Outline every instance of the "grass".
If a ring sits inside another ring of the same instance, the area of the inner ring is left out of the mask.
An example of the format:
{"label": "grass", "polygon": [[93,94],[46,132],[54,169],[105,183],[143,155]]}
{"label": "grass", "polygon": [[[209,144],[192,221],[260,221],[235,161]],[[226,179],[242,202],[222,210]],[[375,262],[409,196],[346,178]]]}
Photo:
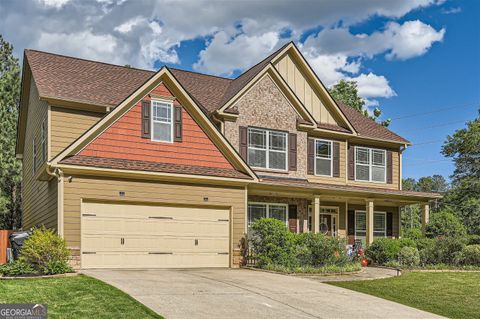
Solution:
{"label": "grass", "polygon": [[452,318],[480,318],[480,273],[469,272],[455,273],[430,273],[410,272],[398,277],[368,281],[333,282],[329,284],[376,296],[440,315]]}
{"label": "grass", "polygon": [[79,275],[77,276],[57,278],[0,280],[0,304],[5,303],[40,303],[48,305],[48,314],[49,318],[162,318],[130,296],[116,288],[88,276]]}
{"label": "grass", "polygon": [[351,272],[360,271],[362,267],[361,267],[360,263],[351,263],[344,266],[331,265],[320,267],[313,267],[309,266],[305,267],[287,267],[276,265],[268,265],[263,268],[267,270],[285,273],[311,274],[317,274],[340,273],[344,273]]}

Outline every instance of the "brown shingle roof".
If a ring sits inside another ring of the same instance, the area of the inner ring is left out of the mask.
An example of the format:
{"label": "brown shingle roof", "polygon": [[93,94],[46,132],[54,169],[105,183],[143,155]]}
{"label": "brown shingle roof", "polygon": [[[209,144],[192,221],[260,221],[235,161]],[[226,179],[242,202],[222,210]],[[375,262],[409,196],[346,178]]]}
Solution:
{"label": "brown shingle roof", "polygon": [[112,169],[156,172],[180,174],[225,177],[230,178],[251,179],[251,177],[234,169],[213,168],[200,166],[183,165],[167,163],[160,163],[143,161],[97,157],[76,155],[62,160],[60,163],[65,164]]}
{"label": "brown shingle roof", "polygon": [[369,138],[386,140],[399,142],[409,144],[411,143],[409,141],[394,133],[383,126],[368,118],[361,114],[353,108],[348,106],[341,102],[337,101],[337,104],[349,121],[359,135],[361,137],[365,137]]}
{"label": "brown shingle roof", "polygon": [[[63,100],[76,101],[95,105],[116,106],[149,79],[155,72],[59,55],[33,50],[25,50],[25,54],[41,97],[47,97]],[[284,49],[287,44],[245,72],[234,80],[230,79],[171,68],[169,70],[192,97],[207,113],[211,113],[222,106],[240,90],[264,68],[278,52]],[[337,103],[341,110],[357,132],[363,137],[408,143],[410,142],[362,115],[353,109],[341,103]],[[331,127],[325,124],[319,124],[320,128],[345,132],[349,131],[340,127]]]}

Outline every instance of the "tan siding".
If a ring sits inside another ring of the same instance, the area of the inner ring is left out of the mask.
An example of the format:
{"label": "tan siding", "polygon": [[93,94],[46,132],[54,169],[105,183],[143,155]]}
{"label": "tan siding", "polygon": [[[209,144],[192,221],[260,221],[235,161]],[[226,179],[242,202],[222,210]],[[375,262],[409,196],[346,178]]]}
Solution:
{"label": "tan siding", "polygon": [[23,201],[22,206],[23,210],[22,223],[22,227],[25,229],[35,226],[45,225],[47,228],[57,228],[57,182],[55,178],[49,182],[37,180],[33,175],[33,140],[35,136],[40,161],[41,157],[41,146],[40,141],[41,131],[41,127],[43,120],[47,120],[48,107],[46,102],[40,101],[37,88],[32,80],[30,91],[26,131],[23,164],[23,182],[22,197]]}
{"label": "tan siding", "polygon": [[[375,206],[374,204],[374,211],[383,212],[391,212],[393,215],[393,237],[398,238],[399,234],[399,211],[400,213],[399,207],[385,206]],[[365,211],[367,206],[363,205],[349,205],[348,209],[351,210],[361,210]]]}
{"label": "tan siding", "polygon": [[340,162],[339,160],[340,168],[339,166],[340,172],[340,176],[338,177],[330,177],[322,176],[308,175],[307,178],[309,182],[321,183],[330,184],[345,185],[346,173],[346,158],[347,154],[346,147],[346,141],[342,141],[338,140],[336,141],[340,143]]}
{"label": "tan siding", "polygon": [[309,83],[308,80],[292,59],[289,54],[287,54],[276,63],[275,66],[279,72],[305,106],[317,121],[330,124],[337,124],[334,118],[322,102],[321,99]]}
{"label": "tan siding", "polygon": [[104,114],[56,107],[52,107],[51,110],[51,159],[57,155],[81,135],[84,133],[100,119]]}
{"label": "tan siding", "polygon": [[[82,199],[119,202],[185,205],[205,205],[231,207],[233,217],[232,224],[232,249],[238,249],[245,230],[245,188],[218,187],[178,184],[134,181],[124,180],[78,177],[74,176],[71,182],[66,181],[64,185],[64,235],[68,246],[75,249],[80,246],[80,207]],[[120,191],[125,192],[125,197],[118,196]],[[208,202],[204,201],[204,197],[208,197]]]}

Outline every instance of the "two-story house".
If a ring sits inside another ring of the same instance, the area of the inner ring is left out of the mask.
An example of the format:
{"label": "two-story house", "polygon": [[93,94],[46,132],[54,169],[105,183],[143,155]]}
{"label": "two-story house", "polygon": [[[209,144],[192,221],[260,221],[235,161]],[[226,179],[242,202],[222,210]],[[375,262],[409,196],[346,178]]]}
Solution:
{"label": "two-story house", "polygon": [[63,236],[72,252],[76,266],[84,268],[233,267],[241,263],[241,243],[251,223],[258,218],[271,217],[283,221],[292,232],[322,232],[328,235],[347,238],[350,244],[357,238],[369,244],[377,237],[400,237],[400,207],[414,203],[422,203],[424,224],[428,221],[428,204],[437,194],[401,191],[402,153],[410,143],[406,140],[350,108],[334,100],[293,43],[289,43],[235,79],[224,78],[165,67],[155,72],[91,61],[31,50],[25,50],[17,144],[17,157],[23,160],[23,225],[25,229],[42,224],[55,229]]}

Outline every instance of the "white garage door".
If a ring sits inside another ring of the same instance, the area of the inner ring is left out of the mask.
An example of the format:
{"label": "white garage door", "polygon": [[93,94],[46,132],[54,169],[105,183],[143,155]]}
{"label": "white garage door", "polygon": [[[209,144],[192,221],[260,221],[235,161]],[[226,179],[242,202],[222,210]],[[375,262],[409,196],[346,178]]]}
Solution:
{"label": "white garage door", "polygon": [[130,205],[116,204],[84,203],[82,207],[81,240],[81,256],[82,268],[154,268],[229,267],[229,210],[206,208]]}

